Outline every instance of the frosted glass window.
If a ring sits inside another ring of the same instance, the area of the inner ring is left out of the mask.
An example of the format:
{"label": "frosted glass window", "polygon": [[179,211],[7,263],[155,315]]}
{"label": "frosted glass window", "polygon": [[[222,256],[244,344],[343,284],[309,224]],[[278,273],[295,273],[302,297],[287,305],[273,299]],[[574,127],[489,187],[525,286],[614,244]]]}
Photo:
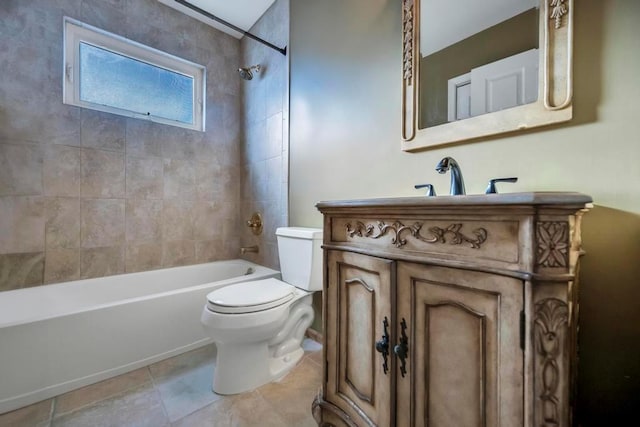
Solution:
{"label": "frosted glass window", "polygon": [[110,33],[80,23],[65,17],[65,66],[64,103],[198,130],[204,130],[204,67],[181,59]]}
{"label": "frosted glass window", "polygon": [[80,100],[88,102],[123,109],[142,114],[155,116],[184,123],[193,124],[193,78],[87,44],[80,43]]}

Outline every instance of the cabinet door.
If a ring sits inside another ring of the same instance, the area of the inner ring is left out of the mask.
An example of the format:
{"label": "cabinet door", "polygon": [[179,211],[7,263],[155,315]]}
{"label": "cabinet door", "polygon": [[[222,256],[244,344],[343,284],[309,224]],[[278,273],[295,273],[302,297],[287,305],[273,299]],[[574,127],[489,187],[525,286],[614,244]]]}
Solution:
{"label": "cabinet door", "polygon": [[[404,378],[399,371],[402,366],[398,361],[397,396],[398,426],[459,427],[523,426],[523,366],[524,358],[520,343],[520,318],[523,305],[523,283],[517,279],[480,272],[408,263],[398,263],[398,323],[405,319],[408,343],[408,356]],[[401,338],[402,327],[398,326],[397,332]]]}
{"label": "cabinet door", "polygon": [[[395,262],[358,254],[328,250],[328,262],[325,310],[326,322],[325,338],[327,357],[326,399],[341,409],[356,426],[391,426],[393,413],[391,388],[392,380],[392,355],[388,355],[385,369],[383,355],[376,350],[376,341],[381,340],[385,331],[384,322],[391,323],[391,295],[394,290]],[[394,338],[390,337],[390,346]],[[391,333],[391,326],[386,329]]]}

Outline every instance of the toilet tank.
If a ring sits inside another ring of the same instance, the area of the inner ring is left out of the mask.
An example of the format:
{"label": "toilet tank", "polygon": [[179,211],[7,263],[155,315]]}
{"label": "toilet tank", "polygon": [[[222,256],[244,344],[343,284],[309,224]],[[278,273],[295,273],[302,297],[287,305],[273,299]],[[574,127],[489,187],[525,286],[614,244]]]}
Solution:
{"label": "toilet tank", "polygon": [[283,281],[304,290],[311,291],[317,291],[322,289],[322,229],[297,227],[279,227],[276,231],[281,274]]}

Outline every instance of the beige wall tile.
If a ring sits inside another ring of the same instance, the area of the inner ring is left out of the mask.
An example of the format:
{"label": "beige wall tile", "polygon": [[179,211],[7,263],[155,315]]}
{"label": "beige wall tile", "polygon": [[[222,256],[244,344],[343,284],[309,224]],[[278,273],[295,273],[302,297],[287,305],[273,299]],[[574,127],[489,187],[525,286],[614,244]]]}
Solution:
{"label": "beige wall tile", "polygon": [[195,262],[195,242],[192,240],[182,240],[178,241],[172,241],[164,242],[163,247],[163,267],[170,267],[194,264]]}
{"label": "beige wall tile", "polygon": [[200,201],[212,201],[216,199],[216,195],[219,195],[223,190],[225,188],[220,186],[222,177],[226,172],[220,165],[201,162],[199,161],[195,163],[196,185],[196,199]]}
{"label": "beige wall tile", "polygon": [[163,204],[163,241],[182,240],[194,240],[194,226],[195,206],[195,202],[186,202],[175,200],[165,200]]}
{"label": "beige wall tile", "polygon": [[81,139],[83,147],[114,151],[124,151],[125,145],[126,118],[118,115],[87,109],[82,109],[81,116]]}
{"label": "beige wall tile", "polygon": [[125,200],[113,199],[83,199],[81,203],[81,246],[84,248],[111,246],[124,243],[125,237]]}
{"label": "beige wall tile", "polygon": [[105,198],[109,197],[116,198],[125,198],[125,165],[123,153],[102,150],[88,149],[82,149],[81,188],[81,193],[83,197],[88,197]]}
{"label": "beige wall tile", "polygon": [[227,257],[224,251],[224,244],[221,238],[216,240],[200,241],[196,241],[195,247],[196,251],[196,263],[204,263],[227,259]]}
{"label": "beige wall tile", "polygon": [[283,141],[283,127],[282,104],[280,104],[280,110],[266,119],[267,145],[265,158],[268,159],[281,156]]}
{"label": "beige wall tile", "polygon": [[194,163],[190,161],[177,159],[164,159],[164,198],[178,199],[183,200],[194,200],[196,195],[195,186],[196,182],[195,167]]}
{"label": "beige wall tile", "polygon": [[16,144],[0,143],[0,196],[11,195],[41,195],[43,190],[42,179],[43,153],[42,146],[34,144]]}
{"label": "beige wall tile", "polygon": [[163,250],[162,246],[158,241],[153,243],[147,243],[143,244],[129,243],[126,246],[125,261],[125,270],[127,273],[152,270],[157,269],[162,267],[162,260]]}
{"label": "beige wall tile", "polygon": [[162,141],[162,154],[164,158],[188,160],[189,161],[194,161],[196,157],[196,148],[198,141],[194,142],[188,140],[190,134],[182,133],[184,134],[179,136],[175,139],[166,139]]}
{"label": "beige wall tile", "polygon": [[128,118],[126,121],[126,151],[128,156],[143,157],[162,157],[162,135],[157,131],[158,127],[156,124],[142,120]]}
{"label": "beige wall tile", "polygon": [[126,202],[126,239],[128,242],[135,241],[160,241],[162,238],[162,222],[163,204],[162,200],[148,200],[128,199]]}
{"label": "beige wall tile", "polygon": [[59,145],[46,146],[43,167],[43,183],[45,196],[60,196],[77,197],[80,195],[81,149],[79,148]]}
{"label": "beige wall tile", "polygon": [[128,198],[145,199],[163,199],[164,181],[163,175],[164,165],[162,158],[139,158],[127,157],[126,162],[126,193]]}
{"label": "beige wall tile", "polygon": [[[6,19],[8,31],[0,46],[5,61],[0,61],[0,89],[7,101],[0,117],[0,254],[43,253],[42,281],[71,280],[77,273],[70,250],[78,249],[80,277],[91,277],[122,271],[119,252],[103,249],[127,246],[126,270],[131,271],[159,268],[164,255],[169,264],[192,263],[237,253],[238,243],[217,243],[225,230],[233,236],[236,220],[230,220],[227,208],[208,205],[194,206],[195,201],[237,206],[240,195],[239,173],[241,136],[240,83],[235,69],[240,62],[240,41],[152,0],[137,3],[126,0],[57,0],[53,2],[39,2],[37,7],[27,2],[2,2],[0,17],[12,16],[17,19]],[[52,66],[62,57],[62,15],[72,16],[91,24],[136,40],[207,66],[208,75],[206,133],[61,104],[63,67]],[[158,227],[158,204],[168,200],[182,202],[161,210]],[[201,245],[197,257],[195,246],[196,233],[210,245]]]}
{"label": "beige wall tile", "polygon": [[44,201],[42,197],[36,196],[4,196],[0,198],[0,254],[32,252],[40,252],[44,250],[44,225],[45,221],[44,208]]}
{"label": "beige wall tile", "polygon": [[197,240],[209,240],[222,237],[222,224],[220,220],[222,217],[222,203],[216,202],[196,202],[194,212],[194,238]]}
{"label": "beige wall tile", "polygon": [[78,248],[80,245],[80,200],[76,198],[45,198],[45,213],[46,219],[45,230],[46,248]]}
{"label": "beige wall tile", "polygon": [[80,279],[80,249],[53,249],[47,251],[45,254],[44,283],[56,283]]}
{"label": "beige wall tile", "polygon": [[[58,99],[55,105],[39,104],[27,105],[24,99],[8,108],[3,110],[3,120],[0,129],[0,137],[17,140],[51,144],[58,144],[74,146],[80,146],[80,109],[73,107],[63,106]],[[3,78],[2,81],[13,85],[17,80]],[[6,57],[16,58],[12,54]],[[35,99],[41,99],[36,94]],[[32,69],[36,69],[31,63]]]}
{"label": "beige wall tile", "polygon": [[80,271],[80,279],[100,277],[124,273],[124,246],[90,248],[81,250]]}
{"label": "beige wall tile", "polygon": [[0,291],[24,288],[39,285],[43,283],[44,260],[44,253],[40,252],[34,253],[0,254]]}

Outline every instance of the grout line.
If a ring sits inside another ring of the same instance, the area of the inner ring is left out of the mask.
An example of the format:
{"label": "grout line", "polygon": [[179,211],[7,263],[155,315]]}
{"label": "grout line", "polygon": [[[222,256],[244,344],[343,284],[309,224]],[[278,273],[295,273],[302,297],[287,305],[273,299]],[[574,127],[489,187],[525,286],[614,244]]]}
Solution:
{"label": "grout line", "polygon": [[57,396],[56,396],[52,398],[52,401],[49,415],[48,426],[51,427],[53,423],[54,418],[57,406]]}
{"label": "grout line", "polygon": [[160,390],[156,383],[156,379],[155,378],[152,374],[149,365],[145,367],[151,379],[151,383],[154,391],[157,393],[160,404],[163,412],[166,419],[169,423],[169,425],[172,425],[173,423],[170,418],[167,410],[165,406],[165,403]]}

